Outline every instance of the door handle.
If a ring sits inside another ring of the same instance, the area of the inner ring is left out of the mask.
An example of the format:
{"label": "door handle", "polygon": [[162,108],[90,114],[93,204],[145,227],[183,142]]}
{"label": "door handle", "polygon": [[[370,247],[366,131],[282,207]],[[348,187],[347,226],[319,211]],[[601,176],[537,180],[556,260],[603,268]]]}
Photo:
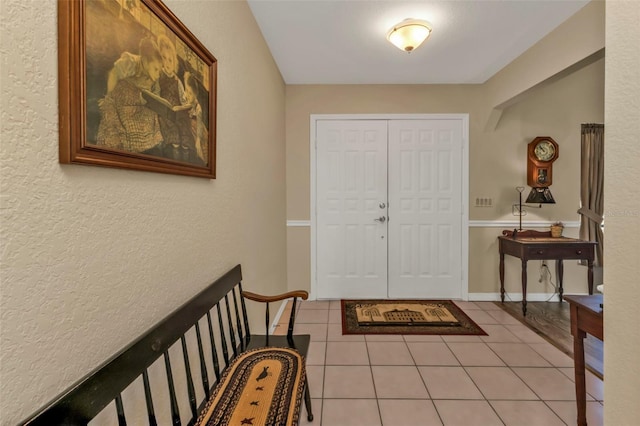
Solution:
{"label": "door handle", "polygon": [[374,221],[381,222],[379,223],[384,223],[386,221],[386,217],[384,216],[382,216],[379,218],[374,219]]}

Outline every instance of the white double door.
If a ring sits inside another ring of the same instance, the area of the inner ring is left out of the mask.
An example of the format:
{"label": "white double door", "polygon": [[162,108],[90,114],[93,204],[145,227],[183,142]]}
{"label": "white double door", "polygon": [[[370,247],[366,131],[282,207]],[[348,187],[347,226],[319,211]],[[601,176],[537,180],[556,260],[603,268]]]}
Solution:
{"label": "white double door", "polygon": [[461,118],[449,119],[385,120],[317,120],[316,125],[316,285],[318,298],[460,298],[462,293],[463,149],[466,121]]}

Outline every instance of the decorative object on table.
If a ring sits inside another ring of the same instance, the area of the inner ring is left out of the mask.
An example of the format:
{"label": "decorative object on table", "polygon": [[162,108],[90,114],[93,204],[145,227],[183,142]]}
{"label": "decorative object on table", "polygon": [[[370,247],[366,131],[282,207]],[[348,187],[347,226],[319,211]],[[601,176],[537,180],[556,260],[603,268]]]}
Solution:
{"label": "decorative object on table", "polygon": [[537,205],[523,204],[522,199],[522,194],[525,188],[523,186],[515,187],[519,194],[519,200],[517,204],[512,204],[512,214],[519,217],[519,226],[518,230],[522,232],[522,217],[527,215],[527,211],[526,211],[525,207],[530,208],[542,208],[542,203]]}
{"label": "decorative object on table", "polygon": [[343,334],[404,334],[449,335],[485,335],[487,334],[453,302],[448,300],[341,300]]}
{"label": "decorative object on table", "polygon": [[563,232],[564,226],[563,222],[557,221],[559,222],[554,222],[550,227],[551,236],[555,238],[561,237]]}
{"label": "decorative object on table", "polygon": [[552,166],[554,161],[558,158],[559,150],[558,144],[550,137],[546,136],[541,137],[539,136],[528,144],[527,153],[527,183],[532,189],[526,201],[528,203],[556,203],[549,189],[552,184]]}
{"label": "decorative object on table", "polygon": [[61,163],[85,164],[214,178],[216,169],[216,82],[217,60],[160,0],[121,1],[117,0],[60,0],[58,4],[60,129],[59,159]]}

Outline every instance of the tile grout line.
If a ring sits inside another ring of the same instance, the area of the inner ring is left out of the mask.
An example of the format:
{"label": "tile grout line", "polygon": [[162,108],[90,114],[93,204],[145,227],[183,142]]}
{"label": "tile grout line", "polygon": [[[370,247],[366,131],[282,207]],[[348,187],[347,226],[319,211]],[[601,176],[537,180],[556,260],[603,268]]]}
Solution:
{"label": "tile grout line", "polygon": [[369,368],[372,380],[373,389],[376,402],[376,406],[378,411],[378,417],[381,425],[383,425],[382,415],[379,401],[377,393],[377,388],[375,378],[373,372],[373,366],[371,363],[371,358],[369,352],[369,347],[365,336],[364,340],[365,342],[365,346],[367,353],[367,357],[369,365]]}

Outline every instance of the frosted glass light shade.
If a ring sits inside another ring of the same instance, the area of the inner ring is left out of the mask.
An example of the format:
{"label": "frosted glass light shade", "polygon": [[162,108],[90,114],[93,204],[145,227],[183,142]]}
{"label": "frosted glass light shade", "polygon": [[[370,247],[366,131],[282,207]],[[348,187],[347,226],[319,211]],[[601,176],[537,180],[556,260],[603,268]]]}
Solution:
{"label": "frosted glass light shade", "polygon": [[430,35],[432,31],[432,27],[427,21],[412,19],[406,19],[389,30],[387,34],[387,38],[390,42],[403,51],[410,52],[414,50],[422,44]]}

